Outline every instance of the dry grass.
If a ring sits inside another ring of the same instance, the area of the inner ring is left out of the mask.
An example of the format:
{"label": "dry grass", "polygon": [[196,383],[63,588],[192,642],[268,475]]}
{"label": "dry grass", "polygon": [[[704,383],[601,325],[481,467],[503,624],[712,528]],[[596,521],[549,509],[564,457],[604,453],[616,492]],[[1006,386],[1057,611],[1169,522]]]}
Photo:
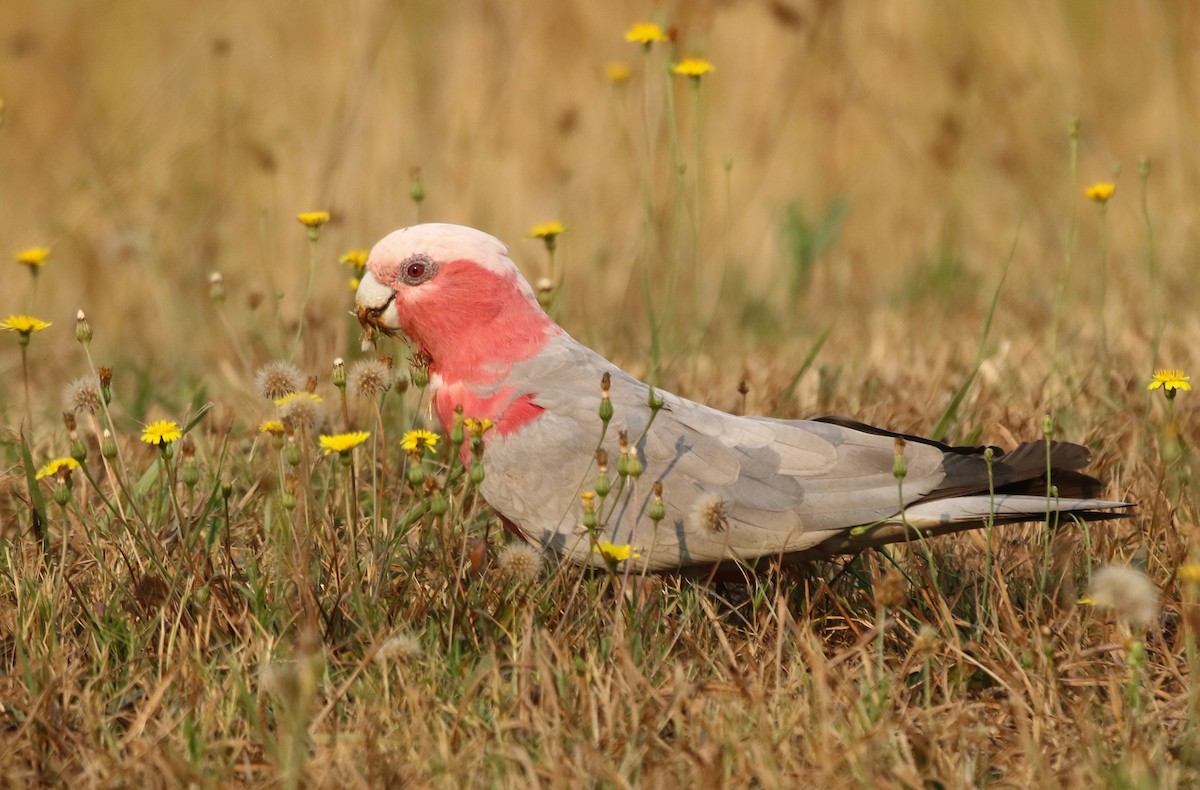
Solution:
{"label": "dry grass", "polygon": [[[0,775],[7,784],[137,785],[862,785],[1189,786],[1200,781],[1195,690],[1197,595],[1176,574],[1196,558],[1195,410],[1186,392],[1171,411],[1145,385],[1155,365],[1197,370],[1194,264],[1198,250],[1200,12],[1190,4],[834,4],[793,0],[682,5],[664,12],[683,54],[702,53],[718,66],[699,92],[665,77],[666,47],[644,56],[621,35],[646,9],[593,3],[77,3],[52,0],[0,6],[0,211],[9,248],[53,247],[34,289],[24,268],[5,262],[0,310],[54,321],[28,346],[30,413],[16,336],[0,346]],[[613,577],[551,567],[533,584],[509,579],[491,558],[502,539],[444,452],[424,464],[444,485],[448,515],[431,517],[427,492],[406,487],[400,434],[425,419],[420,389],[342,405],[329,377],[333,357],[360,358],[340,254],[418,218],[408,190],[416,166],[428,192],[419,217],[475,225],[506,239],[531,280],[549,270],[544,247],[524,237],[534,222],[562,218],[556,315],[568,330],[633,371],[723,408],[788,415],[841,413],[911,432],[930,432],[978,362],[980,371],[944,432],[956,442],[1038,438],[1047,413],[1060,436],[1090,444],[1111,496],[1140,503],[1134,520],[1050,533],[1034,526],[955,538],[735,585]],[[90,419],[79,418],[95,486],[77,472],[69,508],[54,505],[52,484],[27,485],[27,468],[69,451],[58,391],[92,369],[70,332],[80,306],[94,326],[93,361],[115,368],[112,422],[122,458],[106,470]],[[275,409],[253,390],[257,367],[290,357],[325,397],[332,426],[376,431],[350,468],[315,454],[313,432],[301,432],[294,458],[255,430]],[[1137,634],[1105,612],[1075,604],[1095,567],[1137,563],[1161,590],[1162,616]],[[201,477],[193,492],[181,482],[186,464],[136,441],[145,421],[184,418],[208,401],[215,405],[189,433]],[[303,304],[310,250],[294,214],[319,207],[335,214],[319,240],[313,298]],[[1117,165],[1117,192],[1103,216],[1081,193]],[[603,81],[603,63],[628,61],[633,78],[619,90]],[[788,388],[818,336],[833,327],[813,366]],[[1073,170],[1066,127],[1073,115],[1082,123]],[[226,302],[209,301],[211,271],[223,273]],[[986,340],[980,334],[996,289],[1000,305]]]}

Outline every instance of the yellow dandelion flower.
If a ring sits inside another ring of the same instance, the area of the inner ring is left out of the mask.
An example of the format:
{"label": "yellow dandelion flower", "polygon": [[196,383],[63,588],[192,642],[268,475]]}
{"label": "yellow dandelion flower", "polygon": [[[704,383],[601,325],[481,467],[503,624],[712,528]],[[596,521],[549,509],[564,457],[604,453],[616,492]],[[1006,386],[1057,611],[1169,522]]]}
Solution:
{"label": "yellow dandelion flower", "polygon": [[339,257],[339,262],[356,268],[360,268],[366,265],[369,255],[369,251],[362,249],[351,249]]}
{"label": "yellow dandelion flower", "polygon": [[370,437],[371,433],[367,431],[361,431],[334,435],[320,435],[319,440],[320,445],[324,450],[326,455],[336,452],[342,454],[347,453]]}
{"label": "yellow dandelion flower", "polygon": [[1190,583],[1195,583],[1200,582],[1200,564],[1194,563],[1188,563],[1179,567],[1178,572],[1178,578],[1182,581]]}
{"label": "yellow dandelion flower", "polygon": [[1098,182],[1085,189],[1084,193],[1086,197],[1098,203],[1103,204],[1113,197],[1115,193],[1116,185],[1110,182]]}
{"label": "yellow dandelion flower", "polygon": [[178,440],[182,437],[182,431],[176,422],[168,420],[158,420],[146,426],[141,437],[141,441],[155,445],[161,448]]}
{"label": "yellow dandelion flower", "polygon": [[685,58],[673,66],[672,70],[674,74],[693,78],[698,80],[702,76],[715,70],[714,66],[708,61],[701,58]]}
{"label": "yellow dandelion flower", "polygon": [[552,221],[534,225],[530,231],[529,238],[551,239],[566,232],[568,230],[563,223],[559,221]]}
{"label": "yellow dandelion flower", "polygon": [[638,43],[648,48],[655,42],[665,42],[669,40],[662,27],[655,23],[649,22],[640,22],[634,24],[625,34],[625,40],[632,43]]}
{"label": "yellow dandelion flower", "polygon": [[1176,390],[1190,391],[1192,388],[1190,384],[1190,376],[1185,375],[1184,371],[1177,369],[1159,369],[1154,372],[1153,378],[1146,389],[1151,390],[1162,388],[1169,394]]}
{"label": "yellow dandelion flower", "polygon": [[483,419],[465,418],[462,423],[468,432],[475,436],[480,436],[487,431],[494,427],[494,422],[486,418]]}
{"label": "yellow dandelion flower", "polygon": [[278,420],[268,420],[259,424],[258,431],[262,433],[268,433],[277,435],[286,432],[282,421]]}
{"label": "yellow dandelion flower", "polygon": [[65,469],[69,471],[79,468],[79,464],[74,458],[68,457],[60,457],[51,461],[37,471],[35,479],[40,480],[47,477],[57,476],[61,470]]}
{"label": "yellow dandelion flower", "polygon": [[307,401],[314,405],[323,404],[323,399],[314,393],[306,391],[300,391],[287,394],[273,401],[277,407],[285,407],[295,401]]}
{"label": "yellow dandelion flower", "polygon": [[435,433],[427,430],[419,429],[406,432],[403,436],[401,441],[401,445],[404,450],[417,452],[426,449],[435,449],[440,437]]}
{"label": "yellow dandelion flower", "polygon": [[357,291],[360,285],[361,281],[359,278],[349,278],[348,282],[349,290],[353,291]]}
{"label": "yellow dandelion flower", "polygon": [[611,61],[604,64],[604,76],[607,81],[615,85],[620,85],[628,81],[631,76],[631,69],[626,63],[618,61]]}
{"label": "yellow dandelion flower", "polygon": [[0,323],[0,330],[11,331],[15,331],[26,337],[33,333],[39,332],[51,326],[53,322],[46,322],[34,317],[21,314],[23,315],[11,315],[4,321]]}
{"label": "yellow dandelion flower", "polygon": [[326,211],[313,211],[309,212],[302,212],[297,215],[297,219],[306,227],[311,229],[320,227],[330,221],[330,213]]}
{"label": "yellow dandelion flower", "polygon": [[631,545],[619,545],[606,541],[600,541],[594,547],[594,552],[599,554],[608,561],[613,562],[619,562],[640,557],[640,553],[634,551]]}
{"label": "yellow dandelion flower", "polygon": [[28,266],[32,269],[37,269],[44,265],[50,254],[50,249],[43,247],[32,247],[15,253],[14,258],[17,263]]}

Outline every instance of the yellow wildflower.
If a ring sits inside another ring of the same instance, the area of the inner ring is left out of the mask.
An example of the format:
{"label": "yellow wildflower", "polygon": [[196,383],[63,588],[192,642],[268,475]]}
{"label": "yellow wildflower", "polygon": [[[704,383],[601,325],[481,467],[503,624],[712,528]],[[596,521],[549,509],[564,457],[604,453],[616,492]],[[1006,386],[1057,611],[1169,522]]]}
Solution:
{"label": "yellow wildflower", "polygon": [[279,420],[269,420],[261,423],[258,427],[258,431],[262,433],[281,434],[285,432],[284,424]]}
{"label": "yellow wildflower", "polygon": [[1175,390],[1190,391],[1192,388],[1190,384],[1190,376],[1185,375],[1184,371],[1177,369],[1159,369],[1154,372],[1153,378],[1146,389],[1151,390],[1162,388],[1171,396]]}
{"label": "yellow wildflower", "polygon": [[25,265],[35,270],[44,265],[50,254],[50,249],[43,247],[32,247],[15,253],[14,258],[17,263]]}
{"label": "yellow wildflower", "polygon": [[465,418],[462,423],[468,432],[475,436],[480,436],[487,431],[495,426],[493,421],[486,418],[483,419]]}
{"label": "yellow wildflower", "polygon": [[168,420],[158,420],[146,426],[141,437],[141,441],[155,445],[161,448],[178,440],[182,437],[181,429],[176,422]]}
{"label": "yellow wildflower", "polygon": [[1178,578],[1182,581],[1190,583],[1195,583],[1200,582],[1200,564],[1194,563],[1188,563],[1179,567],[1178,572]]}
{"label": "yellow wildflower", "polygon": [[41,331],[52,325],[52,322],[45,322],[32,316],[24,315],[10,315],[8,319],[0,323],[0,330],[15,331],[26,337],[33,333]]}
{"label": "yellow wildflower", "polygon": [[677,75],[690,77],[697,80],[704,75],[709,73],[715,70],[712,64],[708,61],[701,58],[686,58],[675,64],[672,69],[673,73]]}
{"label": "yellow wildflower", "polygon": [[1116,184],[1109,182],[1098,182],[1085,189],[1084,192],[1085,196],[1098,203],[1103,204],[1107,202],[1115,193]]}
{"label": "yellow wildflower", "polygon": [[349,290],[356,292],[361,282],[360,278],[349,278],[348,282]]}
{"label": "yellow wildflower", "polygon": [[310,212],[302,212],[297,215],[297,219],[305,226],[311,229],[318,228],[330,221],[330,214],[326,211],[312,211]]}
{"label": "yellow wildflower", "polygon": [[48,477],[57,476],[61,470],[65,469],[68,471],[79,468],[79,464],[74,458],[68,457],[60,457],[51,461],[37,471],[35,479],[39,480]]}
{"label": "yellow wildflower", "polygon": [[594,552],[600,554],[607,561],[614,562],[619,562],[640,557],[640,553],[634,551],[631,545],[619,545],[606,541],[600,541],[594,547]]}
{"label": "yellow wildflower", "polygon": [[303,400],[308,401],[315,405],[323,403],[323,399],[314,393],[306,391],[295,392],[289,393],[275,400],[275,405],[279,407],[284,407],[295,401]]}
{"label": "yellow wildflower", "polygon": [[401,445],[404,450],[416,452],[426,449],[435,449],[440,437],[436,433],[422,429],[417,429],[406,432],[403,436],[401,441]]}
{"label": "yellow wildflower", "polygon": [[604,66],[604,76],[606,80],[615,85],[619,85],[628,81],[631,76],[631,69],[626,63],[618,61],[609,61]]}
{"label": "yellow wildflower", "polygon": [[347,453],[370,437],[370,431],[360,431],[329,436],[324,434],[319,437],[320,446],[324,449],[326,455],[336,452],[343,454]]}
{"label": "yellow wildflower", "polygon": [[625,34],[625,40],[632,43],[640,43],[648,49],[656,42],[665,42],[669,40],[662,28],[657,23],[643,22],[634,24]]}
{"label": "yellow wildflower", "polygon": [[563,223],[559,221],[552,221],[534,225],[529,234],[529,238],[551,239],[566,232],[567,229]]}
{"label": "yellow wildflower", "polygon": [[357,268],[365,267],[370,253],[364,249],[351,249],[339,257],[339,262]]}

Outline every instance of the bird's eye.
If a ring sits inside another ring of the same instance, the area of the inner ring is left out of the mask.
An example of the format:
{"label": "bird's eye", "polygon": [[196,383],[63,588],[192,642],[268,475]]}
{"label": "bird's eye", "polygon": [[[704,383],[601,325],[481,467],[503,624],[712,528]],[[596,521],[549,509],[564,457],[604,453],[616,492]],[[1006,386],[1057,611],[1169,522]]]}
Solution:
{"label": "bird's eye", "polygon": [[418,285],[430,279],[436,273],[437,263],[425,255],[414,255],[403,262],[401,269],[401,278],[407,285]]}

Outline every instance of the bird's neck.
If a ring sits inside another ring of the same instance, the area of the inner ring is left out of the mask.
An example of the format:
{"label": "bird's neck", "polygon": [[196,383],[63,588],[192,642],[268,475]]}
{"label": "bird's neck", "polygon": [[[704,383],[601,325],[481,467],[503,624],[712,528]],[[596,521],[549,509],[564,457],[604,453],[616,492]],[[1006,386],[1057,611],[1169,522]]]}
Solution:
{"label": "bird's neck", "polygon": [[518,396],[506,381],[514,364],[534,357],[555,336],[563,332],[534,301],[511,281],[511,275],[493,272],[478,265],[454,265],[443,270],[437,293],[424,298],[419,311],[421,323],[402,327],[429,358],[434,405],[445,428],[451,428],[456,407],[462,405],[464,417],[493,420],[499,433],[508,433],[542,412],[525,396]]}

